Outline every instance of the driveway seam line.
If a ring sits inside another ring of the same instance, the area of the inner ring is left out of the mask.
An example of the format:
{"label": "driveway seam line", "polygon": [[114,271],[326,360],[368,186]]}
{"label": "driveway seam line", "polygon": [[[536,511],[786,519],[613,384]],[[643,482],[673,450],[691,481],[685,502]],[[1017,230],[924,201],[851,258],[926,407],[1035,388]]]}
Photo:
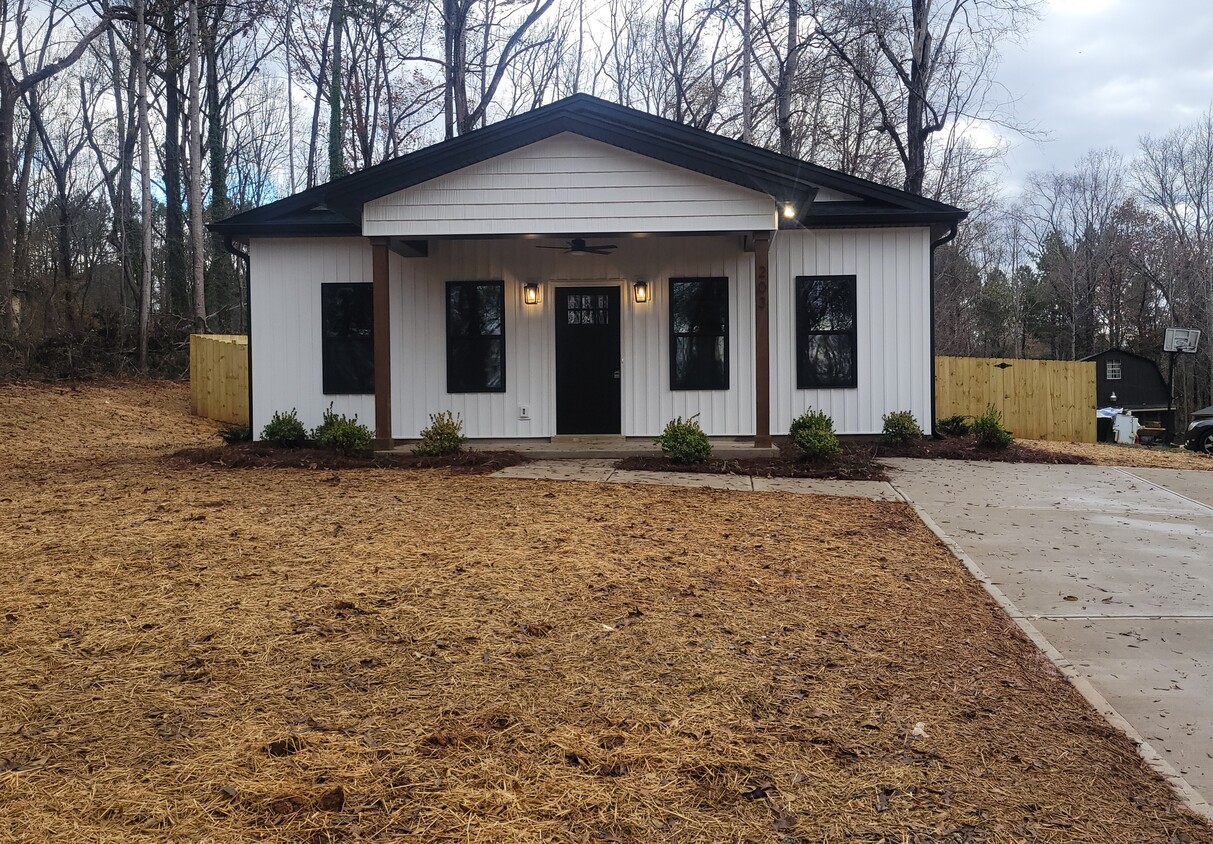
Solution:
{"label": "driveway seam line", "polygon": [[1192,498],[1135,473],[1121,467],[1112,467],[1117,471],[1127,476],[1170,494],[1210,512],[1213,513],[1213,506]]}
{"label": "driveway seam line", "polygon": [[1213,821],[1213,806],[1164,758],[1147,741],[1107,700],[1092,684],[1040,631],[993,582],[955,540],[942,529],[925,510],[907,496],[893,483],[894,488],[916,513],[921,520],[981,585],[1007,615],[1110,726],[1126,735],[1135,745],[1139,755],[1145,763],[1165,780],[1183,803],[1193,812],[1209,821]]}

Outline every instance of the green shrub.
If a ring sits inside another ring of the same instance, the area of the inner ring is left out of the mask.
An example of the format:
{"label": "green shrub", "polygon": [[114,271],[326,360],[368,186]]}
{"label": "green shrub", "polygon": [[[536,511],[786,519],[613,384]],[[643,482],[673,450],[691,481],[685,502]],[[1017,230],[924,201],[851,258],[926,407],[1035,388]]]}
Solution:
{"label": "green shrub", "polygon": [[883,415],[883,423],[882,440],[884,444],[891,446],[901,446],[922,438],[923,433],[912,412],[908,411],[896,411]]}
{"label": "green shrub", "polygon": [[793,444],[801,453],[804,458],[811,460],[837,456],[841,454],[841,449],[838,438],[832,431],[819,428],[801,428],[792,437]]}
{"label": "green shrub", "polygon": [[243,442],[247,442],[252,440],[252,430],[250,426],[238,424],[231,424],[222,428],[218,431],[218,435],[226,444],[230,445]]}
{"label": "green shrub", "polygon": [[313,433],[312,438],[318,446],[332,450],[344,456],[355,457],[369,456],[374,451],[374,435],[366,426],[359,423],[356,416],[349,418],[333,412],[331,403],[329,408],[324,412],[322,422]]}
{"label": "green shrub", "polygon": [[1002,414],[991,403],[982,415],[976,418],[970,428],[975,435],[978,447],[1000,450],[1005,449],[1012,443],[1013,435],[1002,426]]}
{"label": "green shrub", "polygon": [[303,446],[307,440],[307,431],[293,408],[289,413],[275,412],[270,421],[263,427],[261,439],[277,447],[294,448]]}
{"label": "green shrub", "polygon": [[689,464],[706,462],[711,456],[712,450],[710,442],[698,422],[698,414],[687,419],[677,417],[668,423],[657,440],[664,455],[674,463]]}
{"label": "green shrub", "polygon": [[420,441],[413,447],[413,454],[420,456],[437,456],[453,454],[461,452],[467,439],[462,432],[462,420],[447,410],[430,416],[431,424],[421,431]]}
{"label": "green shrub", "polygon": [[819,430],[834,434],[832,418],[826,412],[810,409],[792,421],[789,433],[794,440],[799,432],[803,430]]}
{"label": "green shrub", "polygon": [[792,421],[790,429],[791,441],[804,458],[811,460],[838,456],[842,451],[833,427],[833,419],[823,411],[810,409]]}
{"label": "green shrub", "polygon": [[942,419],[936,421],[936,428],[940,433],[950,437],[966,435],[970,433],[970,425],[965,416],[959,415],[955,415]]}

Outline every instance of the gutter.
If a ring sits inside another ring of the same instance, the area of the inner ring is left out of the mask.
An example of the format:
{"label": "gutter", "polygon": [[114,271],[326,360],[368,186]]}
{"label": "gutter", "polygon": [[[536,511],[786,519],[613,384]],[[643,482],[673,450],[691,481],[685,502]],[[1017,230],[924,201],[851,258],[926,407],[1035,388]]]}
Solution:
{"label": "gutter", "polygon": [[240,250],[235,247],[235,235],[229,234],[223,234],[223,248],[234,255],[240,263],[244,263],[244,328],[247,339],[245,346],[249,351],[249,437],[252,438],[252,261],[247,250]]}
{"label": "gutter", "polygon": [[930,357],[932,370],[930,408],[931,412],[930,427],[931,437],[937,440],[942,438],[937,429],[936,384],[936,339],[935,284],[936,280],[935,261],[936,250],[952,241],[958,234],[959,221],[952,221],[948,232],[937,240],[932,241],[930,249],[930,292],[929,299],[930,321]]}

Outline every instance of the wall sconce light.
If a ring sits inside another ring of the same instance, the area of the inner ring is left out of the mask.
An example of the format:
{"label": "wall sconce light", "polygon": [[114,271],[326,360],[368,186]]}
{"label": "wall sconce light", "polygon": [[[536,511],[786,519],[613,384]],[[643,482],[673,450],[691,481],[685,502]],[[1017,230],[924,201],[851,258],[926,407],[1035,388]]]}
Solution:
{"label": "wall sconce light", "polygon": [[649,300],[649,286],[647,281],[640,280],[634,283],[633,287],[634,291],[634,299],[636,303],[647,303]]}
{"label": "wall sconce light", "polygon": [[796,215],[796,210],[794,205],[790,202],[783,205],[782,213],[784,218],[789,219],[793,219]]}
{"label": "wall sconce light", "polygon": [[539,286],[537,282],[529,282],[524,285],[524,304],[529,305],[535,305],[539,303]]}
{"label": "wall sconce light", "polygon": [[1110,396],[1110,401],[1114,406],[1117,401],[1117,396],[1115,392],[1112,392]]}

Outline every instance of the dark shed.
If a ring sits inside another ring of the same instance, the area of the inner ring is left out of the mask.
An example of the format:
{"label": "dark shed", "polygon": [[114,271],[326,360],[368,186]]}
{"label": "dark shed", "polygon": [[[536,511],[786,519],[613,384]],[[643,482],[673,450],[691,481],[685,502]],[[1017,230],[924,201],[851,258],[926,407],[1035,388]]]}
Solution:
{"label": "dark shed", "polygon": [[[1164,378],[1157,364],[1147,357],[1118,348],[1112,348],[1083,359],[1096,362],[1096,381],[1097,403],[1099,407],[1115,406],[1135,411],[1147,410],[1151,411],[1166,410],[1168,406],[1169,392]],[[1111,398],[1113,394],[1117,395],[1114,402]]]}

